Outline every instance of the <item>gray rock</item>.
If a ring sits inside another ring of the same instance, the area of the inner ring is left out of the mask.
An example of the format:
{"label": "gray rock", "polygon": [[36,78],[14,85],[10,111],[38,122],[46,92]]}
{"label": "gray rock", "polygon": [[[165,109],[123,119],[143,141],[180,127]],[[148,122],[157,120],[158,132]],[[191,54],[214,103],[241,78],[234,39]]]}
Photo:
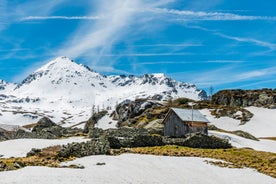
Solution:
{"label": "gray rock", "polygon": [[105,111],[100,111],[100,112],[93,114],[86,123],[84,129],[85,130],[82,132],[87,133],[89,132],[89,129],[93,129],[94,128],[96,123],[109,112]]}
{"label": "gray rock", "polygon": [[217,149],[224,148],[222,149],[230,148],[232,147],[228,140],[218,138],[214,136],[209,136],[202,134],[194,134],[185,138],[167,138],[166,136],[163,140],[166,145],[174,145],[185,146],[195,148]]}
{"label": "gray rock", "polygon": [[38,121],[36,126],[32,129],[32,132],[37,132],[41,131],[41,130],[46,128],[50,128],[54,126],[57,126],[53,121],[46,117],[41,118],[39,121]]}
{"label": "gray rock", "polygon": [[251,106],[264,107],[268,107],[276,104],[276,91],[271,89],[250,90],[243,90],[237,89],[239,90],[223,90],[218,92],[212,96],[212,103],[214,104],[221,105],[225,105],[235,107],[244,107]]}
{"label": "gray rock", "polygon": [[109,142],[105,139],[100,139],[96,140],[92,140],[87,142],[77,143],[71,143],[64,146],[62,148],[58,154],[59,157],[67,158],[70,157],[81,157],[93,155],[100,155],[109,154],[110,148]]}

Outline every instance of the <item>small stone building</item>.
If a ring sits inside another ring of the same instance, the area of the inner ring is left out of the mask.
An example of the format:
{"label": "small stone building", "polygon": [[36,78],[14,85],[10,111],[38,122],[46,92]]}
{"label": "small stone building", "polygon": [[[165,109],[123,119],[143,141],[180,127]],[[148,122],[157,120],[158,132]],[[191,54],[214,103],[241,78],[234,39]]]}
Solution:
{"label": "small stone building", "polygon": [[209,123],[208,119],[205,118],[198,110],[186,109],[175,108],[171,108],[163,121],[164,127],[164,134],[165,136],[174,137],[182,137],[186,135],[186,134],[197,133],[202,133],[207,135],[208,133],[208,128],[207,123]]}

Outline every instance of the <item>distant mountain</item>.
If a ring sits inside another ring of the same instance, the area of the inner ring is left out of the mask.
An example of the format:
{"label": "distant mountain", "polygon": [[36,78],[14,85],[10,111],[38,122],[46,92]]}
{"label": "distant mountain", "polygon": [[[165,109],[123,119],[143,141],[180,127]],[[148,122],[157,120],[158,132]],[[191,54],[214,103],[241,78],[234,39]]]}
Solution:
{"label": "distant mountain", "polygon": [[[0,94],[2,94],[2,98],[0,98],[0,113],[6,114],[0,117],[0,122],[7,123],[15,122],[19,121],[23,124],[34,121],[41,116],[47,116],[53,118],[58,122],[63,123],[76,123],[88,119],[91,113],[92,106],[99,108],[97,109],[108,108],[114,108],[116,104],[127,99],[146,98],[162,101],[171,98],[184,97],[196,100],[206,99],[206,95],[205,91],[198,89],[195,85],[177,81],[167,77],[163,74],[146,74],[140,77],[131,75],[129,76],[122,75],[116,76],[104,76],[92,70],[88,67],[84,65],[78,64],[66,57],[59,57],[43,66],[31,74],[19,84],[15,85],[11,85],[4,81],[0,81]],[[7,86],[10,86],[7,93]]]}
{"label": "distant mountain", "polygon": [[1,94],[4,90],[9,90],[14,88],[15,86],[15,84],[9,83],[5,81],[0,79],[0,90]]}

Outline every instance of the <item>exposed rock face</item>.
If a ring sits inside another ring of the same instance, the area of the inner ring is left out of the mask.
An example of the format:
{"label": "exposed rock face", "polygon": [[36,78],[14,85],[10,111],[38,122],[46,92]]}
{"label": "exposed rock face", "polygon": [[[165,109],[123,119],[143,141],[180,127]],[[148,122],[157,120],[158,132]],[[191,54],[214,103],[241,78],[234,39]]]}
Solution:
{"label": "exposed rock face", "polygon": [[93,129],[95,126],[95,125],[98,121],[99,120],[103,117],[109,112],[106,111],[100,111],[100,112],[93,114],[86,123],[84,129],[84,133],[88,133],[89,131],[89,129]]}
{"label": "exposed rock face", "polygon": [[240,120],[241,123],[240,124],[242,125],[249,121],[254,115],[249,111],[245,109],[237,107],[223,107],[219,108],[216,109],[212,110],[211,109],[211,114],[217,118],[223,117],[225,116],[238,120]]}
{"label": "exposed rock face", "polygon": [[[118,125],[119,127],[124,126],[131,126],[137,123],[140,123],[139,118],[143,119],[142,118],[142,116],[146,117],[146,119],[151,119],[155,115],[149,112],[154,108],[163,106],[163,104],[147,99],[136,99],[135,101],[127,100],[126,100],[121,103],[117,105],[116,109],[112,114],[113,119],[118,120]],[[157,119],[163,119],[166,113],[159,113],[159,116],[155,117]]]}
{"label": "exposed rock face", "polygon": [[38,132],[46,128],[50,128],[54,126],[57,126],[53,121],[46,117],[41,118],[39,121],[38,121],[36,126],[33,128],[32,132]]}
{"label": "exposed rock face", "polygon": [[225,105],[234,107],[238,107],[243,106],[243,107],[252,106],[260,107],[275,108],[276,106],[276,91],[271,89],[263,89],[259,90],[224,90],[220,91],[214,95],[212,97],[212,103],[220,105]]}
{"label": "exposed rock face", "polygon": [[0,132],[0,141],[12,139],[32,138],[37,139],[55,139],[63,137],[68,137],[83,133],[81,129],[73,128],[65,128],[57,125],[48,118],[44,117],[38,121],[37,125],[33,128],[32,132],[26,131],[23,129],[19,129],[15,131],[6,131]]}
{"label": "exposed rock face", "polygon": [[164,143],[168,145],[174,145],[185,146],[195,148],[204,148],[213,149],[224,148],[224,149],[232,147],[228,140],[221,139],[214,136],[209,136],[202,134],[196,134],[189,136],[186,138],[166,138],[164,139]]}

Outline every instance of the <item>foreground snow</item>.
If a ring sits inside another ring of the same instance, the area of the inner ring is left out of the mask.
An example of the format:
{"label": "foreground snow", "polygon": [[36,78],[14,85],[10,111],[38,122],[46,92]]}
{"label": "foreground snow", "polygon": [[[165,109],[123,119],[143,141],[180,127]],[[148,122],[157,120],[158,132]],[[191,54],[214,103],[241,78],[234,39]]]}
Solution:
{"label": "foreground snow", "polygon": [[[125,154],[118,156],[93,156],[77,159],[69,164],[80,164],[86,167],[83,169],[69,169],[63,168],[59,169],[55,168],[39,167],[28,167],[20,170],[0,173],[1,184],[19,183],[38,184],[92,184],[110,183],[114,184],[131,183],[183,183],[196,184],[200,183],[211,184],[237,184],[235,183],[244,184],[257,184],[262,183],[271,184],[275,184],[276,180],[268,176],[259,173],[251,169],[236,169],[222,168],[208,164],[203,161],[207,159],[188,157],[170,157],[146,155]],[[104,163],[107,165],[98,166],[97,163]]]}
{"label": "foreground snow", "polygon": [[0,142],[0,155],[3,155],[4,158],[15,157],[25,157],[28,152],[33,148],[39,148],[37,149],[45,148],[51,146],[59,145],[63,145],[74,142],[81,142],[89,140],[90,139],[85,139],[81,137],[70,137],[72,138],[64,139],[52,139],[54,140],[46,139],[21,139],[11,140]]}
{"label": "foreground snow", "polygon": [[261,151],[272,152],[276,153],[276,141],[260,139],[260,141],[256,141],[249,139],[244,138],[239,136],[228,133],[224,133],[215,131],[209,131],[209,135],[213,135],[218,137],[221,138],[229,140],[229,144],[230,142],[232,146],[239,148],[251,148],[255,150]]}

